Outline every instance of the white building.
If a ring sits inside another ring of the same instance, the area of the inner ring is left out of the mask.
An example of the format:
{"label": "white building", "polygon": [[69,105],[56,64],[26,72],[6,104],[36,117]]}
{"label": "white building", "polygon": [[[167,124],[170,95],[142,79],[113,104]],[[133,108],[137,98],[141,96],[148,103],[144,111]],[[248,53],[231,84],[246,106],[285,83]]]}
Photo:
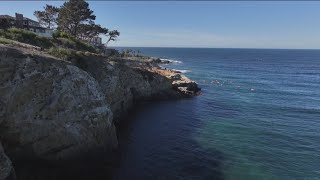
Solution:
{"label": "white building", "polygon": [[98,36],[96,36],[92,38],[82,37],[80,38],[83,40],[94,46],[98,47],[103,45],[102,42],[102,38]]}

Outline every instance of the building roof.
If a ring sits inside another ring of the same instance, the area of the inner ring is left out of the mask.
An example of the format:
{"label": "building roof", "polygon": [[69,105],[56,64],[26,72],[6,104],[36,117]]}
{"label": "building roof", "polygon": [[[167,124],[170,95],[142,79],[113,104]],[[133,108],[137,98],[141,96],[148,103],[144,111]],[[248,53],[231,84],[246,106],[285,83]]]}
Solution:
{"label": "building roof", "polygon": [[23,17],[23,21],[24,20],[32,21],[38,23],[40,22],[33,20],[29,18]]}
{"label": "building roof", "polygon": [[[11,19],[15,20],[16,18],[9,15],[0,15],[0,19]],[[34,22],[39,23],[39,22],[26,17],[23,17],[23,20],[33,21]]]}
{"label": "building roof", "polygon": [[[9,19],[16,20],[16,18],[9,15],[0,15],[0,19]],[[23,20],[26,21],[31,21],[36,23],[40,23],[39,22],[26,17],[23,17]],[[31,26],[33,28],[42,29],[49,30],[53,30],[51,29],[39,26]]]}

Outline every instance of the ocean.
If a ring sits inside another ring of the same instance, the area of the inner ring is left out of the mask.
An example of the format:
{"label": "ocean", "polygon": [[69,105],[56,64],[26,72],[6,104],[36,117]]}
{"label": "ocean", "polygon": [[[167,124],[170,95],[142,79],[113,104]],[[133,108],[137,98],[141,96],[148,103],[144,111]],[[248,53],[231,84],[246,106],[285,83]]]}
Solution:
{"label": "ocean", "polygon": [[129,48],[139,50],[145,55],[170,60],[174,63],[162,66],[169,68],[180,70],[187,76],[198,83],[202,90],[202,95],[189,99],[170,101],[164,101],[141,104],[136,112],[130,115],[130,122],[119,135],[122,148],[121,162],[115,173],[115,179],[200,179],[243,180],[296,180],[301,179],[320,180],[320,50],[284,50],[262,49],[218,49],[196,48]]}

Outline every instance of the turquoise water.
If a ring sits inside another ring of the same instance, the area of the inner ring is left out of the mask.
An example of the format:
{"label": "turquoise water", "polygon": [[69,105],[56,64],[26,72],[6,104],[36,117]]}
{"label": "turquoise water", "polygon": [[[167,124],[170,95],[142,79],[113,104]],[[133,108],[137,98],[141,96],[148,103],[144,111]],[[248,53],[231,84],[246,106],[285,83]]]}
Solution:
{"label": "turquoise water", "polygon": [[199,49],[177,48],[137,48],[147,55],[175,61],[166,67],[182,70],[189,77],[198,82],[202,89],[203,95],[190,99],[166,102],[148,103],[141,106],[139,111],[132,115],[131,123],[120,137],[126,140],[122,160],[115,176],[116,179],[139,179],[143,178],[168,179],[195,179],[258,180],[308,179],[313,180],[320,179],[320,50],[272,50],[250,49]]}

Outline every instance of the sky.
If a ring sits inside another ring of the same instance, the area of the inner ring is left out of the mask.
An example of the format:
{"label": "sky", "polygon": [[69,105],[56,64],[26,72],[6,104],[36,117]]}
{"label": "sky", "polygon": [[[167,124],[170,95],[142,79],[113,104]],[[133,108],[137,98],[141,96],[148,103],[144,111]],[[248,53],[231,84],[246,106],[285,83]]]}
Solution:
{"label": "sky", "polygon": [[[96,22],[110,29],[117,29],[121,33],[119,39],[115,42],[110,42],[110,46],[142,47],[194,47],[225,48],[258,48],[311,49],[320,49],[320,2],[312,1],[308,2],[300,1],[285,1],[281,2],[271,1],[239,1],[148,1],[89,1],[90,8],[92,9],[97,17]],[[6,14],[14,16],[15,12],[22,13],[26,17],[36,19],[33,15],[34,10],[41,10],[45,4],[50,4],[58,6],[62,5],[64,1],[0,1],[0,14]],[[104,42],[107,39],[103,37]]]}

